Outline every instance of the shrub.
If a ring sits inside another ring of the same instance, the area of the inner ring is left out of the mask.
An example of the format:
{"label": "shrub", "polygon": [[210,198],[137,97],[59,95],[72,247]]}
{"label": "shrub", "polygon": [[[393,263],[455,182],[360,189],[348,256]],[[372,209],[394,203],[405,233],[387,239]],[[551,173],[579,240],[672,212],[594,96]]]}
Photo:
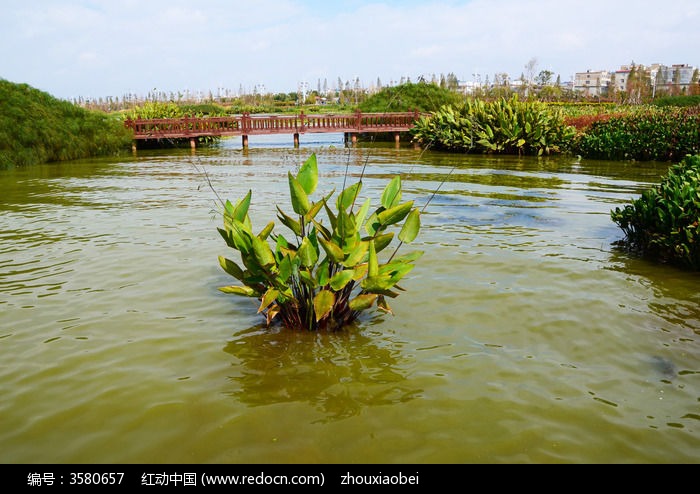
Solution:
{"label": "shrub", "polygon": [[388,112],[398,112],[415,111],[424,112],[437,111],[441,106],[457,104],[460,98],[455,92],[441,88],[434,84],[421,82],[419,83],[407,83],[392,87],[385,88],[370,97],[359,105],[360,111],[381,113]]}
{"label": "shrub", "polygon": [[144,119],[178,118],[184,116],[183,108],[174,102],[147,101],[143,105],[132,108],[124,113],[124,117],[133,120]]}
{"label": "shrub", "polygon": [[557,153],[565,151],[574,135],[574,129],[564,124],[562,113],[557,109],[553,109],[541,102],[520,102],[515,95],[508,100],[502,98],[493,102],[471,99],[460,105],[454,106],[445,106],[430,116],[420,118],[411,132],[415,141],[423,146],[431,146],[440,149],[462,152],[477,152],[499,154],[538,155]]}
{"label": "shrub", "polygon": [[653,105],[661,107],[687,107],[696,106],[700,105],[700,95],[690,95],[686,96],[672,96],[662,97],[654,100]]}
{"label": "shrub", "polygon": [[[413,264],[423,253],[418,251],[402,257],[396,257],[399,246],[414,241],[420,228],[420,211],[413,206],[413,201],[401,202],[402,190],[400,176],[395,176],[385,188],[381,198],[381,205],[370,214],[370,198],[366,199],[356,213],[354,208],[362,187],[362,180],[343,190],[335,201],[336,211],[332,210],[329,203],[334,190],[314,203],[309,197],[316,189],[318,181],[317,157],[313,153],[302,166],[296,176],[288,173],[290,197],[294,215],[288,215],[277,205],[278,219],[293,233],[294,241],[273,232],[275,225],[272,221],[257,234],[253,232],[248,212],[253,191],[234,204],[227,200],[224,205],[223,228],[217,228],[228,246],[239,252],[243,266],[225,257],[219,256],[220,267],[243,284],[219,288],[225,293],[257,298],[260,302],[258,312],[265,316],[268,325],[279,318],[286,328],[313,330],[338,330],[356,319],[362,312],[374,306],[387,312],[392,312],[386,299],[397,297],[398,282],[414,268]],[[404,221],[398,234],[399,244],[386,262],[380,264],[378,255],[387,249],[394,238],[394,233],[386,230]],[[319,215],[324,210],[329,221],[324,225]]]}
{"label": "shrub", "polygon": [[595,159],[655,161],[670,161],[681,158],[686,155],[700,153],[700,107],[688,108],[648,108],[641,112],[612,117],[605,121],[594,122],[574,141],[574,151],[585,157]]}
{"label": "shrub", "polygon": [[101,112],[83,109],[67,101],[58,99],[44,92],[25,84],[18,84],[0,79],[0,162],[0,169],[58,161],[118,154],[130,148],[131,134],[124,126],[119,117]]}
{"label": "shrub", "polygon": [[659,185],[642,193],[641,197],[622,208],[617,208],[611,211],[611,219],[625,232],[625,239],[622,243],[628,248],[641,254],[661,261],[678,264],[697,271],[700,267],[700,190],[700,156],[688,156],[680,163],[671,167]]}

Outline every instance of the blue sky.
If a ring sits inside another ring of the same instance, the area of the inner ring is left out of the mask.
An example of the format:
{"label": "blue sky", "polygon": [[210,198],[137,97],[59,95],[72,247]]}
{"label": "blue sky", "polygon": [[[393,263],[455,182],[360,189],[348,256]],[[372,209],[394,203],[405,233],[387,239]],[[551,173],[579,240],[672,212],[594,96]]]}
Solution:
{"label": "blue sky", "polygon": [[154,89],[167,92],[262,88],[267,92],[292,92],[304,81],[313,89],[325,79],[332,88],[340,77],[343,81],[359,79],[365,87],[379,79],[385,84],[402,79],[453,73],[462,81],[505,73],[517,79],[531,59],[536,59],[535,71],[550,70],[566,81],[577,71],[619,68],[621,64],[684,63],[700,67],[700,3],[696,0],[496,0],[434,1],[363,0],[352,2],[305,0],[206,1],[164,0],[30,0],[22,2],[3,0],[0,21],[0,78],[29,84],[61,98],[118,96],[128,93],[144,94]]}

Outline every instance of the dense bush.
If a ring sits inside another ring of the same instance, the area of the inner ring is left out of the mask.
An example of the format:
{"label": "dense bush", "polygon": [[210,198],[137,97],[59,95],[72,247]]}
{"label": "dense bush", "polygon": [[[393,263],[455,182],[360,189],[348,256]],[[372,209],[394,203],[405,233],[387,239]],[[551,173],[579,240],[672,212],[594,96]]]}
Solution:
{"label": "dense bush", "polygon": [[613,117],[603,121],[594,122],[583,133],[579,134],[573,146],[574,151],[582,156],[593,159],[665,161],[679,160],[686,155],[700,153],[700,106],[689,108],[649,108],[644,111]]}
{"label": "dense bush", "polygon": [[179,118],[185,115],[183,107],[174,102],[146,101],[144,104],[130,109],[124,112],[124,117],[134,120],[141,119]]}
{"label": "dense bush", "polygon": [[130,148],[131,135],[118,116],[84,109],[66,101],[60,100],[48,94],[25,84],[18,84],[0,79],[0,163],[0,169],[49,162],[115,154]]}
{"label": "dense bush", "polygon": [[385,88],[370,97],[359,105],[360,111],[380,113],[389,112],[401,112],[412,111],[429,112],[438,110],[441,106],[456,104],[461,100],[460,96],[456,93],[433,84],[421,82],[422,83],[407,83],[392,87]]}
{"label": "dense bush", "polygon": [[696,106],[700,105],[700,95],[691,95],[687,96],[669,96],[655,99],[653,103],[655,106],[664,107],[672,106],[681,107],[685,107]]}
{"label": "dense bush", "polygon": [[625,232],[625,239],[622,243],[632,250],[661,261],[678,264],[697,271],[700,267],[700,178],[700,156],[688,156],[680,163],[671,167],[659,185],[642,193],[641,197],[622,208],[617,208],[611,211],[611,219]]}
{"label": "dense bush", "polygon": [[414,141],[425,147],[462,152],[475,152],[501,154],[538,155],[563,152],[567,147],[574,134],[574,128],[565,125],[561,111],[538,102],[522,102],[514,95],[509,101],[504,98],[492,102],[470,99],[462,104],[442,107],[431,115],[420,118],[412,132]]}

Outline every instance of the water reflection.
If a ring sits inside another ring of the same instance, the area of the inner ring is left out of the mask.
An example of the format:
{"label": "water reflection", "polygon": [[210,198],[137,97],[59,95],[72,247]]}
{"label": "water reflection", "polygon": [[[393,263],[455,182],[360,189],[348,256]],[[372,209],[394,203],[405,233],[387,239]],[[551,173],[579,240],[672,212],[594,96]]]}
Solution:
{"label": "water reflection", "polygon": [[[686,334],[677,336],[694,342],[700,334],[700,294],[697,290],[698,279],[696,274],[687,272],[677,267],[657,263],[651,260],[636,256],[620,245],[615,245],[611,253],[611,264],[606,269],[626,274],[631,288],[644,289],[648,307],[651,313],[660,317],[667,323],[668,327],[689,329]],[[655,296],[649,298],[646,290],[651,290]],[[663,326],[659,329],[665,330]]]}
{"label": "water reflection", "polygon": [[250,406],[261,406],[279,403],[299,402],[308,403],[324,415],[322,422],[334,421],[359,415],[365,407],[393,405],[408,402],[420,396],[423,390],[412,388],[407,381],[407,360],[401,353],[400,345],[384,335],[369,335],[354,328],[339,333],[322,333],[299,332],[270,328],[259,325],[235,334],[223,350],[236,358],[232,365],[235,373],[228,378],[236,387],[229,395]]}

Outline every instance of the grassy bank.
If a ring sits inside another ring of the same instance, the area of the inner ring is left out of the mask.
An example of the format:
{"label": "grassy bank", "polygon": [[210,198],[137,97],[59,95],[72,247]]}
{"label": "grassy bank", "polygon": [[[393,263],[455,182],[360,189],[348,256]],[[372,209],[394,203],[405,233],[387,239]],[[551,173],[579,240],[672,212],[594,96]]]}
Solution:
{"label": "grassy bank", "polygon": [[19,84],[0,79],[0,169],[38,164],[48,162],[118,154],[129,149],[131,142],[131,134],[124,128],[121,117],[96,111],[85,110],[69,102],[58,99],[26,84]]}

